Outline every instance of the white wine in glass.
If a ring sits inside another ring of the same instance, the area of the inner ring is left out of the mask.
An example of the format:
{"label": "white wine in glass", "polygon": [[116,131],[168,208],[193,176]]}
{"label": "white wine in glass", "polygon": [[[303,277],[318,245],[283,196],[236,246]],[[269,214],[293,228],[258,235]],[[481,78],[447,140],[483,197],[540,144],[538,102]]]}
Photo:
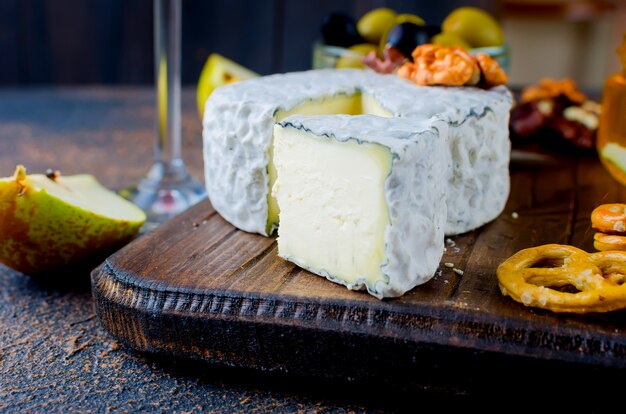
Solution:
{"label": "white wine in glass", "polygon": [[154,60],[156,95],[156,110],[157,118],[154,149],[154,163],[148,172],[132,190],[127,192],[128,198],[147,213],[147,219],[144,230],[149,231],[164,221],[187,209],[205,197],[206,193],[204,186],[196,179],[189,174],[182,158],[181,146],[181,48],[182,0],[154,0]]}

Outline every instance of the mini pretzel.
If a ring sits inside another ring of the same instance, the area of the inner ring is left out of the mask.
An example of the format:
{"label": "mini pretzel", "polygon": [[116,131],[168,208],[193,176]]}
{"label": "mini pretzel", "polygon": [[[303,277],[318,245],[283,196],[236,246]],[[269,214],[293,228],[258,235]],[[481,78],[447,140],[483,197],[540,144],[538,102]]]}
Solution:
{"label": "mini pretzel", "polygon": [[[497,276],[502,293],[527,306],[533,306],[557,312],[582,313],[611,311],[626,308],[626,287],[624,283],[626,272],[626,252],[618,251],[607,251],[590,254],[573,246],[550,244],[519,251],[500,265],[497,270]],[[571,293],[553,288],[573,287],[577,292]]]}
{"label": "mini pretzel", "polygon": [[613,204],[604,204],[599,206],[594,209],[591,215],[591,219],[592,227],[598,230],[598,231],[610,234],[626,234],[626,204],[615,203]]}
{"label": "mini pretzel", "polygon": [[597,232],[594,236],[594,248],[599,251],[606,251],[613,250],[626,251],[626,236],[614,235]]}

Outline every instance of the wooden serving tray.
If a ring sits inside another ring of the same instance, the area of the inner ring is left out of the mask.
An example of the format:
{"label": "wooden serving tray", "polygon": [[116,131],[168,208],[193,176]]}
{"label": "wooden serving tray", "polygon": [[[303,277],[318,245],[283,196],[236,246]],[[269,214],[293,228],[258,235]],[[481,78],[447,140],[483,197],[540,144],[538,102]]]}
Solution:
{"label": "wooden serving tray", "polygon": [[[605,171],[594,156],[564,156],[551,165],[511,167],[512,189],[505,212],[494,221],[477,230],[450,239],[436,278],[397,299],[378,300],[363,292],[350,291],[278,258],[275,240],[239,231],[225,221],[204,201],[121,249],[92,272],[92,287],[97,314],[106,328],[116,337],[136,350],[197,359],[223,365],[358,381],[378,381],[405,386],[467,390],[478,386],[477,378],[491,378],[493,387],[501,383],[500,370],[507,368],[518,372],[553,372],[573,381],[577,378],[566,373],[586,371],[606,375],[606,370],[626,368],[626,313],[621,311],[604,314],[564,315],[525,307],[500,294],[495,273],[497,265],[520,249],[547,243],[568,243],[593,252],[589,215],[596,204],[626,200],[626,192]],[[448,261],[464,272],[462,276],[443,265]]]}

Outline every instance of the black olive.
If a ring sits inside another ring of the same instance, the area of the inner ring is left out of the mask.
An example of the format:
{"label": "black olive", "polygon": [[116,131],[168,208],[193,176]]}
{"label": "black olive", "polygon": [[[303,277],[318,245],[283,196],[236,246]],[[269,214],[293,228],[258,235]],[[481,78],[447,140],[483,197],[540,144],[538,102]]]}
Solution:
{"label": "black olive", "polygon": [[430,43],[433,36],[441,32],[440,27],[431,25],[418,25],[408,22],[404,22],[393,27],[388,33],[386,41],[387,46],[391,46],[395,47],[403,53],[406,57],[411,58],[411,54],[416,47],[423,44]]}
{"label": "black olive", "polygon": [[348,47],[363,42],[363,38],[359,35],[356,24],[353,18],[346,14],[338,12],[333,12],[326,16],[323,20],[321,28],[322,37],[324,44],[343,47]]}

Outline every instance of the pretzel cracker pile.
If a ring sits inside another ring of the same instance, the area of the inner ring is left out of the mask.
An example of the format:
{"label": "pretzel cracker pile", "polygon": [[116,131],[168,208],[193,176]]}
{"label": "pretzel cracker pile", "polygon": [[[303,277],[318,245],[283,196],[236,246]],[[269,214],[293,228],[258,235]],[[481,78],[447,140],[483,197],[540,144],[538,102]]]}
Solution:
{"label": "pretzel cracker pile", "polygon": [[500,265],[497,270],[497,277],[502,293],[527,306],[538,307],[556,312],[575,313],[606,312],[626,308],[626,251],[604,251],[596,253],[588,253],[570,245],[548,244],[522,250],[512,256]]}
{"label": "pretzel cracker pile", "polygon": [[626,250],[626,204],[618,203],[604,204],[599,206],[594,209],[591,215],[591,219],[592,227],[598,231],[594,236],[594,248],[599,251],[618,250]]}

